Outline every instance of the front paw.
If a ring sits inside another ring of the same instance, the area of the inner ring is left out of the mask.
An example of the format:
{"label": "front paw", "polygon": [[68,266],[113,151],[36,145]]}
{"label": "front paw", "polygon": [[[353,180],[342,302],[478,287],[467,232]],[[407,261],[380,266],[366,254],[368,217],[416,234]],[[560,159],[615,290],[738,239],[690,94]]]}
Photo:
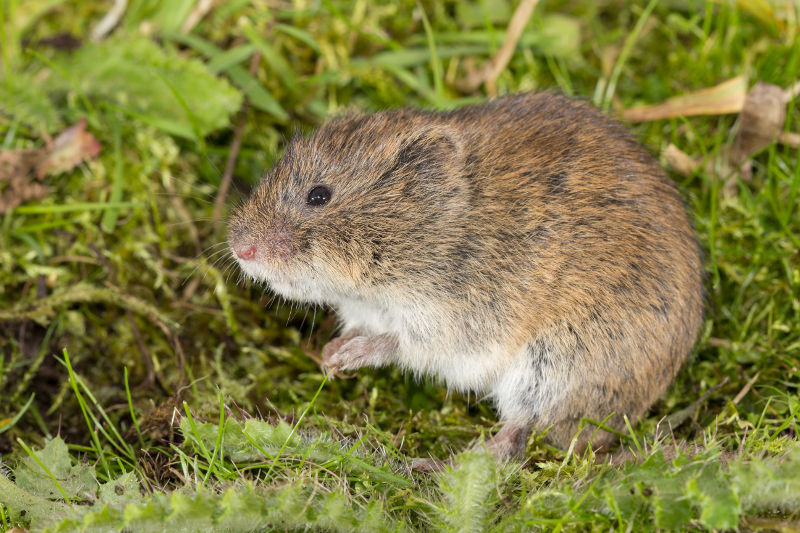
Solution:
{"label": "front paw", "polygon": [[352,340],[353,336],[344,336],[331,339],[322,349],[322,361],[321,365],[323,368],[328,367],[331,359],[346,343]]}
{"label": "front paw", "polygon": [[[339,371],[354,370],[367,366],[378,367],[384,365],[396,348],[396,341],[388,335],[379,335],[374,337],[358,336],[345,340],[337,346],[332,347],[327,353],[323,349],[323,369],[331,373]],[[335,339],[324,348],[326,348],[340,339]]]}

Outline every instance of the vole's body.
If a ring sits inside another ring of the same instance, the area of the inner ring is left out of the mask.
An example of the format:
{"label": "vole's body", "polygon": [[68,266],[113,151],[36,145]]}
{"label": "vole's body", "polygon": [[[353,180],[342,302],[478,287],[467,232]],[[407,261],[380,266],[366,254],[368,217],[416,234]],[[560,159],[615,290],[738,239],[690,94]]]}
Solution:
{"label": "vole's body", "polygon": [[[333,119],[309,138],[295,140],[262,184],[230,220],[230,243],[244,271],[289,299],[332,305],[343,325],[342,336],[330,342],[324,354],[328,367],[346,369],[395,363],[420,375],[433,375],[453,388],[492,397],[506,426],[491,444],[501,454],[519,453],[530,428],[547,429],[550,442],[566,448],[577,431],[582,417],[601,421],[620,429],[624,415],[636,420],[663,392],[690,351],[702,321],[702,269],[699,251],[677,189],[650,155],[618,125],[588,105],[550,93],[513,95],[484,105],[443,113],[403,110]],[[325,205],[308,205],[309,189],[324,185],[331,196]],[[612,434],[601,431],[594,439],[594,447],[609,443]],[[595,428],[590,426],[578,439],[584,446]]]}

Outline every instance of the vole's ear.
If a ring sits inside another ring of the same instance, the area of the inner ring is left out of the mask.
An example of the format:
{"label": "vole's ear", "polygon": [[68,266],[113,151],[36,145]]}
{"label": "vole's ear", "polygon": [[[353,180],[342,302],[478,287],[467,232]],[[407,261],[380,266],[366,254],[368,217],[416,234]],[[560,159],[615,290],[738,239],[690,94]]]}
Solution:
{"label": "vole's ear", "polygon": [[401,168],[406,172],[417,176],[423,179],[433,179],[457,173],[463,165],[463,149],[461,139],[457,131],[450,127],[437,125],[433,127],[415,131],[405,139],[397,157],[396,168]]}

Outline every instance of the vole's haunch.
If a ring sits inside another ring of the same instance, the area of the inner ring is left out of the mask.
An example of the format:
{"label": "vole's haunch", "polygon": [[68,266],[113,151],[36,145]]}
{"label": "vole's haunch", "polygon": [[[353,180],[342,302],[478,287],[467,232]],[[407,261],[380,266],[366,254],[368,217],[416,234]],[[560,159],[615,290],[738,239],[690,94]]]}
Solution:
{"label": "vole's haunch", "polygon": [[[635,421],[661,396],[691,349],[704,317],[701,255],[678,191],[653,158],[622,127],[587,104],[549,93],[512,95],[483,105],[442,113],[400,110],[333,119],[308,138],[295,139],[267,177],[230,219],[229,244],[244,273],[288,299],[332,306],[342,323],[342,333],[325,347],[323,357],[326,368],[345,370],[394,364],[420,375],[435,376],[452,388],[492,398],[505,425],[488,445],[499,456],[523,452],[530,429],[545,430],[551,443],[567,448],[585,417],[622,430],[624,414]],[[577,437],[579,450],[593,438],[593,447],[610,445],[613,435],[590,425]]]}

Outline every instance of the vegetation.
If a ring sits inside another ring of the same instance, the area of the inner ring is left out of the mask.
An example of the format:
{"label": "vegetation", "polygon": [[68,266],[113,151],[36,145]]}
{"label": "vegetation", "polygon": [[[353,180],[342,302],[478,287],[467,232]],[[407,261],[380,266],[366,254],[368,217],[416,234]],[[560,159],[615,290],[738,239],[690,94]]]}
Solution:
{"label": "vegetation", "polygon": [[[702,161],[683,174],[676,173],[707,257],[708,314],[702,339],[666,396],[622,438],[621,461],[555,450],[533,434],[525,463],[498,464],[486,454],[466,449],[495,430],[492,407],[390,369],[360,372],[352,379],[326,380],[317,365],[320,348],[332,334],[333,320],[325,311],[276,302],[260,287],[243,285],[227,257],[224,220],[213,207],[227,174],[234,177],[227,207],[241,199],[282,151],[294,130],[306,131],[335,113],[409,105],[443,109],[485,99],[484,87],[464,93],[462,79],[500,48],[517,3],[511,0],[366,2],[130,0],[112,32],[97,32],[113,1],[5,0],[0,5],[0,461],[0,529],[175,531],[306,529],[329,531],[693,530],[740,529],[788,531],[800,529],[800,448],[797,443],[800,375],[800,171],[797,147],[771,142],[753,156],[749,173],[724,164],[737,129],[735,113],[657,120],[630,127],[653,152],[662,155],[669,144]],[[790,88],[800,71],[799,10],[794,2],[556,0],[538,4],[507,66],[489,88],[500,93],[550,88],[593,101],[612,114],[718,84],[738,75]],[[454,465],[438,475],[410,471],[411,457],[446,457],[455,451]],[[790,98],[784,131],[798,130],[800,107]],[[73,123],[63,150],[49,141]]]}

